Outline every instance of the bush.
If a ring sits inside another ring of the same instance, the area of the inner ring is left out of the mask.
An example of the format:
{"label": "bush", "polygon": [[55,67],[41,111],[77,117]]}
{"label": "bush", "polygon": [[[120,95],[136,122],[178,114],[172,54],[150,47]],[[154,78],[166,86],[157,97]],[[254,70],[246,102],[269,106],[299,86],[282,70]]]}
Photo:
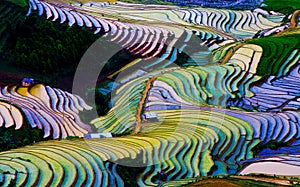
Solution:
{"label": "bush", "polygon": [[79,136],[68,136],[67,135],[66,140],[70,140],[81,139]]}
{"label": "bush", "polygon": [[37,142],[52,139],[50,138],[43,138],[44,134],[44,131],[40,129],[34,128],[32,128],[28,122],[24,120],[24,123],[20,129],[16,130],[13,127],[9,128],[1,127],[0,130],[0,152],[9,150],[28,145],[31,145]]}
{"label": "bush", "polygon": [[271,10],[275,11],[280,12],[286,15],[291,14],[295,11],[295,10],[300,9],[300,1],[298,0],[285,0],[284,3],[282,1],[274,0],[264,0],[264,2],[263,3],[267,5],[267,6],[263,8],[267,10]]}
{"label": "bush", "polygon": [[257,156],[258,153],[264,149],[268,148],[272,150],[277,150],[278,148],[287,146],[287,143],[274,140],[270,140],[269,142],[265,143],[261,142],[259,143],[250,150],[252,151],[254,156]]}

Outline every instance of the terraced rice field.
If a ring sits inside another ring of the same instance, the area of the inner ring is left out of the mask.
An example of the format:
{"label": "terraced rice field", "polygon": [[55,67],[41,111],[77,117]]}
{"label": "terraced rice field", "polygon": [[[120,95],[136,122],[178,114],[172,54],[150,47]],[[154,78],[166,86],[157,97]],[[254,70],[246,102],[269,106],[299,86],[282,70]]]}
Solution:
{"label": "terraced rice field", "polygon": [[[105,181],[110,185],[114,185],[116,181],[112,182],[109,178],[118,173],[108,174],[113,171],[109,167],[106,174],[104,169],[100,174],[93,177],[92,171],[96,171],[98,167],[105,167],[103,162],[108,161],[115,162],[119,159],[126,158],[135,158],[138,152],[143,155],[143,162],[147,167],[138,180],[139,185],[155,185],[151,181],[156,172],[162,169],[169,168],[166,172],[169,174],[168,179],[178,179],[183,176],[190,177],[194,177],[200,174],[205,176],[213,164],[211,156],[205,151],[214,145],[217,141],[215,134],[225,134],[230,136],[231,132],[226,128],[221,132],[216,132],[216,126],[219,124],[212,124],[205,126],[182,122],[182,125],[178,126],[174,122],[170,122],[166,119],[165,124],[161,125],[150,133],[146,130],[137,136],[126,137],[113,139],[114,145],[112,141],[103,139],[103,141],[93,140],[76,141],[72,142],[65,141],[53,142],[49,142],[32,147],[24,148],[25,153],[13,152],[7,152],[0,156],[1,157],[9,157],[13,160],[20,156],[29,160],[34,163],[39,163],[44,160],[49,163],[48,157],[56,160],[64,169],[68,163],[65,158],[69,159],[73,166],[68,166],[68,172],[71,172],[71,168],[78,168],[77,174],[72,172],[72,177],[64,177],[63,183],[70,184],[90,184],[87,179],[93,180],[93,178],[98,178],[98,180],[102,180],[102,184],[106,184]],[[241,137],[236,137],[232,142],[228,140],[224,142],[221,141],[215,146],[223,150],[219,157],[225,157],[233,148],[234,142],[245,138]],[[53,182],[50,177],[41,175],[39,181],[45,184]],[[98,163],[94,169],[87,164],[85,169],[80,165],[84,163],[83,157],[90,165],[94,162]],[[45,172],[51,176],[49,172],[49,168],[41,168],[41,173]],[[242,157],[248,156],[246,152],[234,153]],[[189,165],[179,164],[188,159],[192,161]],[[36,156],[35,152],[49,156],[45,158],[41,156]],[[180,130],[188,128],[187,134],[182,134]],[[170,132],[170,127],[176,128],[176,131]],[[54,175],[62,175],[54,170]],[[200,117],[194,123],[201,122]],[[176,149],[171,149],[175,143]],[[206,138],[205,135],[212,134]],[[197,145],[205,144],[205,146],[199,146]],[[192,132],[192,139],[189,138]],[[186,147],[187,143],[191,148]],[[70,150],[73,144],[74,149]],[[251,146],[251,142],[248,142],[249,146]],[[128,146],[128,150],[123,148]],[[92,161],[90,157],[95,157]],[[65,155],[61,158],[59,155]],[[226,145],[222,149],[222,145]],[[55,152],[53,156],[50,155]],[[68,154],[73,156],[71,158]],[[77,152],[80,154],[75,154]]]}
{"label": "terraced rice field", "polygon": [[[73,6],[70,9],[69,5],[59,4],[59,6],[55,6],[56,4],[47,3],[42,1],[32,0],[30,6],[27,16],[36,11],[38,14],[54,21],[58,21],[62,23],[67,23],[71,26],[75,24],[92,28],[95,34],[100,34],[107,38],[111,41],[120,44],[122,48],[128,49],[134,55],[138,55],[142,57],[141,66],[146,70],[150,71],[157,67],[162,68],[167,67],[175,61],[180,53],[185,52],[185,47],[190,45],[192,36],[193,35],[197,36],[198,42],[202,45],[206,46],[203,50],[209,51],[215,48],[234,41],[233,37],[214,29],[205,27],[197,26],[186,23],[178,16],[179,12],[173,12],[176,10],[170,10],[166,12],[169,7],[145,6],[142,15],[140,10],[129,4],[120,3],[99,8],[98,6]],[[143,17],[152,17],[153,19],[148,21],[154,22],[153,26],[142,24],[146,20],[142,18],[145,13],[146,8],[154,16],[146,15]],[[129,13],[135,18],[134,23],[127,16]],[[162,13],[166,15],[167,19],[160,19]],[[126,20],[126,22],[121,22],[117,20]],[[185,26],[188,28],[181,28]],[[173,9],[177,7],[171,7]],[[134,13],[139,15],[138,17]]]}
{"label": "terraced rice field", "polygon": [[[87,27],[96,35],[118,44],[129,52],[135,59],[110,75],[108,79],[119,78],[114,80],[119,86],[111,92],[110,109],[106,115],[95,118],[88,124],[83,123],[79,114],[93,109],[80,96],[42,84],[35,84],[28,86],[12,85],[1,88],[0,95],[0,127],[20,129],[26,120],[32,127],[44,130],[44,138],[63,139],[46,141],[0,153],[0,185],[7,186],[14,183],[18,186],[127,186],[130,179],[130,185],[147,186],[173,186],[179,179],[183,185],[195,177],[260,173],[261,174],[292,176],[300,176],[299,170],[300,117],[299,90],[300,70],[299,43],[300,39],[298,23],[293,19],[288,20],[289,15],[265,10],[261,7],[253,10],[236,10],[209,8],[191,8],[163,5],[147,5],[118,2],[114,3],[96,2],[55,1],[29,0],[27,18],[34,14],[57,23],[73,26]],[[68,136],[84,137],[87,133],[112,133],[120,137],[65,140]],[[271,141],[281,142],[286,146],[274,150],[267,148],[260,150],[255,155],[253,150],[259,145],[266,144]],[[140,167],[140,172],[134,172],[129,180],[124,173],[125,167],[131,168]],[[193,65],[177,64],[184,54],[188,56]],[[126,70],[125,76],[117,77]],[[0,6],[6,16],[5,7]],[[293,23],[293,27],[286,27]]]}
{"label": "terraced rice field", "polygon": [[280,18],[285,17],[282,15],[271,15],[267,12],[260,9],[256,9],[252,11],[233,11],[229,10],[207,9],[199,8],[197,9],[192,9],[182,10],[183,14],[184,12],[183,20],[196,24],[203,25],[216,28],[225,32],[230,33],[238,37],[248,37],[256,33],[260,30],[265,29],[272,27],[278,26],[278,23],[268,20],[268,17],[279,17],[279,21],[280,22]]}
{"label": "terraced rice field", "polygon": [[34,128],[44,129],[44,138],[51,136],[56,139],[59,138],[64,138],[68,136],[78,136],[82,137],[91,130],[91,127],[81,121],[78,115],[79,111],[88,110],[92,109],[80,97],[61,90],[40,84],[38,84],[31,87],[13,86],[9,87],[7,86],[1,89],[0,96],[1,101],[0,120],[0,126],[5,126],[6,128],[13,127],[17,129],[21,128],[24,120],[23,113],[33,129]]}

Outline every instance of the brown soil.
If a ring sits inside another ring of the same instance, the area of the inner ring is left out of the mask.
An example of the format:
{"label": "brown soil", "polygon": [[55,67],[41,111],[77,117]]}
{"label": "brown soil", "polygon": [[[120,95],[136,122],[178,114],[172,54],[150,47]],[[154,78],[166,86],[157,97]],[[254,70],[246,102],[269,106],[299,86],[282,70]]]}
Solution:
{"label": "brown soil", "polygon": [[297,17],[298,19],[298,15],[300,12],[300,10],[295,10],[297,11],[294,11],[293,15],[292,15],[290,28],[295,28],[297,25],[298,21]]}
{"label": "brown soil", "polygon": [[[134,131],[133,134],[137,134],[140,131],[141,127],[141,118],[140,118],[142,110],[143,110],[143,106],[145,102],[148,95],[148,93],[151,88],[152,84],[156,79],[158,77],[163,74],[158,74],[160,75],[157,75],[153,77],[147,81],[145,89],[142,94],[142,97],[138,105],[138,107],[136,115],[136,126]],[[169,70],[166,72],[170,72],[175,71],[181,68],[176,68],[174,69]]]}
{"label": "brown soil", "polygon": [[240,187],[240,184],[224,179],[208,179],[206,180],[202,180],[204,181],[197,182],[188,186],[189,187],[205,186],[206,187]]}
{"label": "brown soil", "polygon": [[290,185],[290,184],[289,180],[274,178],[260,177],[244,176],[231,176],[231,178],[244,179],[252,180],[257,181],[267,182],[276,184],[281,185]]}
{"label": "brown soil", "polygon": [[228,62],[235,52],[245,44],[240,43],[242,44],[239,44],[235,46],[230,50],[229,50],[225,56],[223,58],[220,63],[220,64],[224,64]]}
{"label": "brown soil", "polygon": [[148,93],[149,89],[150,90],[152,83],[156,80],[157,76],[155,76],[153,77],[147,81],[145,90],[143,92],[142,97],[138,105],[138,107],[136,115],[136,127],[133,133],[133,134],[137,134],[140,130],[141,126],[140,123],[141,125],[141,118],[140,118],[144,103],[145,103]]}

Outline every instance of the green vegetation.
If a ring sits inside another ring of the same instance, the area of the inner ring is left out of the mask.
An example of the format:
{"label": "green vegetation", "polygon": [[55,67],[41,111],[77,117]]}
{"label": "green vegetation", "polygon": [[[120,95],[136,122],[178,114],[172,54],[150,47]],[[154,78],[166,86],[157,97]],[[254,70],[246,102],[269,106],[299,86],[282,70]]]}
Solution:
{"label": "green vegetation", "polygon": [[279,142],[275,140],[270,140],[269,142],[265,143],[261,142],[259,143],[250,150],[252,151],[254,156],[257,156],[258,153],[264,149],[268,148],[272,150],[277,150],[278,148],[287,146],[287,143],[283,142]]}
{"label": "green vegetation", "polygon": [[58,22],[53,22],[37,15],[36,13],[32,13],[30,16],[26,17],[28,7],[23,7],[11,2],[5,1],[0,3],[0,22],[1,26],[0,33],[0,38],[1,42],[0,47],[0,61],[1,59],[0,69],[6,73],[9,72],[13,74],[26,76],[32,76],[41,81],[55,86],[59,84],[59,81],[67,76],[72,77],[82,56],[89,47],[98,37],[86,28],[77,26],[70,27],[66,24],[61,24]]}
{"label": "green vegetation", "polygon": [[23,16],[26,15],[27,9],[27,7],[21,7],[14,3],[6,1],[0,3],[0,21],[1,25],[0,32],[0,42],[1,40],[0,47],[0,56],[1,58],[4,54],[5,49],[4,47],[10,43],[6,40],[8,39],[10,35],[14,35],[15,31],[18,29],[17,25],[19,24],[22,19]]}
{"label": "green vegetation", "polygon": [[260,45],[263,49],[263,54],[257,70],[257,75],[264,76],[272,75],[276,75],[282,64],[289,56],[290,53],[295,49],[299,48],[300,42],[300,35],[298,34],[292,34],[290,35],[284,35],[276,37],[271,37],[261,38],[253,40],[248,41],[247,44],[255,44]]}
{"label": "green vegetation", "polygon": [[16,130],[14,128],[10,128],[0,127],[0,152],[9,150],[28,145],[31,145],[37,142],[50,139],[51,138],[44,139],[43,137],[44,133],[42,129],[32,128],[27,121],[24,121],[24,124],[20,129]]}
{"label": "green vegetation", "polygon": [[8,187],[14,187],[18,184],[16,184],[16,179],[11,179],[10,183],[9,183]]}
{"label": "green vegetation", "polygon": [[18,5],[23,7],[27,7],[28,5],[27,1],[25,0],[3,0],[6,1],[11,2]]}
{"label": "green vegetation", "polygon": [[116,137],[120,137],[130,135],[132,134],[134,130],[132,129],[128,129],[122,133],[118,133],[117,132]]}
{"label": "green vegetation", "polygon": [[298,0],[287,0],[283,1],[273,0],[264,0],[264,4],[268,5],[267,6],[263,8],[267,10],[271,10],[275,11],[280,12],[286,15],[293,13],[294,10],[300,9],[300,1]]}
{"label": "green vegetation", "polygon": [[[1,15],[0,16],[0,22],[2,26],[0,30],[0,40],[1,38],[0,50],[1,70],[18,74],[20,73],[36,77],[41,81],[56,87],[59,87],[61,79],[72,79],[76,70],[77,66],[83,55],[94,42],[96,41],[102,44],[99,52],[103,53],[117,46],[117,44],[107,42],[98,35],[94,35],[92,31],[87,28],[74,25],[71,27],[66,23],[62,24],[45,19],[44,17],[39,16],[34,11],[30,16],[26,17],[28,7],[22,7],[10,2],[6,1],[0,4]],[[98,80],[104,80],[109,73],[113,73],[134,58],[128,51],[122,50],[113,57],[107,62],[100,57],[97,59],[99,63],[105,63],[102,73]],[[65,90],[65,85],[63,85]]]}
{"label": "green vegetation", "polygon": [[[4,82],[13,83],[12,78],[18,79],[18,75],[32,77],[51,86],[61,87],[65,90],[70,91],[72,84],[72,80],[79,62],[84,54],[92,44],[96,41],[102,44],[98,52],[104,53],[117,47],[120,48],[117,44],[106,41],[98,35],[94,35],[89,29],[75,25],[71,27],[66,23],[62,24],[45,19],[44,17],[38,16],[36,11],[26,18],[28,7],[22,7],[10,2],[6,1],[0,4],[0,10],[5,10],[0,12],[0,22],[3,29],[0,29],[0,37],[1,41],[0,48],[0,69],[11,76],[1,75],[1,78]],[[100,82],[97,88],[104,87],[108,82],[106,76],[113,73],[135,58],[131,53],[124,49],[115,54],[108,62],[103,60],[102,56],[97,55],[97,62],[105,64],[98,81]],[[102,95],[97,92],[96,94],[97,110],[100,115],[107,113],[108,107],[109,97]]]}
{"label": "green vegetation", "polygon": [[6,56],[9,62],[13,63],[19,67],[33,71],[40,71],[40,73],[49,73],[63,70],[69,71],[75,68],[83,54],[88,48],[97,38],[94,34],[85,28],[81,28],[77,26],[71,27],[65,24],[54,23],[39,16],[35,14],[22,20],[14,26],[16,27],[8,39],[9,44],[6,48]]}
{"label": "green vegetation", "polygon": [[111,94],[109,94],[105,95],[97,91],[96,90],[95,97],[95,101],[97,104],[96,108],[99,115],[100,116],[104,115],[109,111],[110,107],[109,108],[109,103],[111,99]]}
{"label": "green vegetation", "polygon": [[124,184],[124,186],[137,187],[138,187],[137,183],[137,179],[142,172],[147,168],[143,167],[133,167],[134,165],[139,166],[143,165],[142,164],[143,157],[142,154],[138,154],[136,159],[130,159],[128,158],[120,160],[117,161],[118,165],[116,170],[117,172],[123,180]]}
{"label": "green vegetation", "polygon": [[[200,67],[191,67],[166,73],[153,72],[132,81],[120,89],[116,96],[113,109],[109,112],[111,97],[105,91],[100,93],[99,88],[104,88],[115,80],[108,80],[107,75],[111,74],[120,69],[125,65],[140,56],[135,56],[123,49],[106,62],[99,52],[104,53],[110,50],[115,45],[100,39],[103,48],[96,52],[98,57],[95,62],[105,64],[102,70],[103,74],[99,75],[96,89],[92,89],[86,94],[88,98],[95,99],[97,104],[96,108],[99,115],[108,114],[93,121],[99,132],[113,132],[120,136],[130,135],[134,126],[141,110],[137,107],[142,99],[143,92],[147,86],[147,80],[153,77],[167,84],[166,89],[175,90],[174,99],[177,103],[177,97],[195,106],[204,106],[203,110],[185,109],[180,107],[170,110],[156,110],[162,124],[150,123],[144,125],[138,135],[112,139],[82,139],[77,136],[68,136],[66,140],[43,142],[34,146],[17,149],[13,152],[3,152],[0,156],[4,163],[7,157],[17,160],[27,168],[31,165],[38,168],[22,173],[37,186],[46,186],[50,180],[55,184],[63,186],[73,186],[77,180],[76,186],[92,184],[98,176],[103,177],[103,186],[108,186],[110,181],[116,180],[118,184],[123,182],[116,179],[118,174],[124,181],[124,186],[137,186],[137,180],[141,179],[147,185],[153,185],[161,181],[160,175],[156,179],[155,174],[164,169],[168,177],[173,178],[192,177],[196,175],[212,175],[217,171],[223,174],[236,168],[233,163],[242,159],[247,159],[252,156],[249,149],[256,155],[263,149],[277,149],[288,144],[273,140],[266,143],[260,143],[251,149],[258,139],[254,139],[254,127],[237,112],[233,115],[221,109],[206,110],[207,104],[223,103],[230,97],[234,98],[238,96],[237,92],[247,92],[251,81],[255,81],[256,77],[250,79],[239,67],[226,66]],[[99,37],[84,27],[75,26],[71,27],[40,17],[35,13],[25,18],[26,9],[11,2],[5,2],[0,8],[4,12],[0,19],[3,26],[0,32],[3,43],[0,47],[2,57],[8,67],[16,66],[28,72],[38,72],[42,77],[43,81],[59,80],[64,76],[72,77],[82,56],[90,46]],[[299,34],[263,38],[246,42],[263,46],[263,56],[257,71],[260,76],[276,75],[292,51],[299,46]],[[33,144],[44,139],[42,130],[32,129],[27,121],[20,130],[0,128],[0,151],[4,151],[22,146]],[[222,178],[197,178],[196,181],[205,183],[210,182],[214,185],[231,184],[237,186],[272,186],[272,184],[224,177]],[[185,53],[181,53],[175,62],[179,66],[189,66],[186,62],[189,56]],[[163,3],[159,0],[142,0],[137,3],[151,3],[170,4]],[[88,97],[91,92],[96,92],[96,98]],[[19,181],[10,180],[11,185],[20,184]],[[86,112],[84,121],[90,121]],[[194,50],[188,46],[185,50]],[[144,166],[147,163],[147,167],[132,167],[135,166]],[[196,43],[190,46],[200,45]],[[127,1],[137,2],[136,0]]]}
{"label": "green vegetation", "polygon": [[81,139],[79,136],[68,136],[67,135],[66,140],[70,140]]}

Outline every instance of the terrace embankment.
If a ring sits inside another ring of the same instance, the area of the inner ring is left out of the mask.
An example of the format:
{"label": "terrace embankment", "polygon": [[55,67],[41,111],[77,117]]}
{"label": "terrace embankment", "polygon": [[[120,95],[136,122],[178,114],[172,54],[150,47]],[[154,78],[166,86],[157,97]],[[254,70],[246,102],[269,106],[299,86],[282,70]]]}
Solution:
{"label": "terrace embankment", "polygon": [[232,49],[227,52],[227,53],[220,62],[222,64],[224,64],[228,62],[231,57],[232,57],[235,52],[236,51],[244,45],[244,44],[241,43],[237,45],[231,48]]}
{"label": "terrace embankment", "polygon": [[296,12],[295,10],[291,18],[291,23],[290,28],[295,28],[296,27],[298,23],[298,19],[297,19],[299,15],[300,11],[300,10],[296,10]]}
{"label": "terrace embankment", "polygon": [[142,97],[138,105],[138,107],[136,115],[136,126],[134,131],[133,134],[137,134],[140,130],[141,126],[141,117],[140,117],[142,112],[143,106],[147,97],[148,92],[151,88],[152,83],[156,80],[157,76],[155,76],[153,77],[147,81],[145,89],[142,94]]}
{"label": "terrace embankment", "polygon": [[[134,131],[133,134],[137,134],[140,130],[141,126],[141,115],[143,110],[144,104],[148,95],[148,93],[151,88],[152,84],[156,79],[158,77],[162,75],[163,74],[159,74],[151,78],[147,81],[146,86],[142,94],[142,98],[141,98],[139,103],[138,106],[137,112],[136,115],[136,126]],[[178,68],[174,68],[176,69],[171,69],[166,72],[170,72],[180,69]]]}

